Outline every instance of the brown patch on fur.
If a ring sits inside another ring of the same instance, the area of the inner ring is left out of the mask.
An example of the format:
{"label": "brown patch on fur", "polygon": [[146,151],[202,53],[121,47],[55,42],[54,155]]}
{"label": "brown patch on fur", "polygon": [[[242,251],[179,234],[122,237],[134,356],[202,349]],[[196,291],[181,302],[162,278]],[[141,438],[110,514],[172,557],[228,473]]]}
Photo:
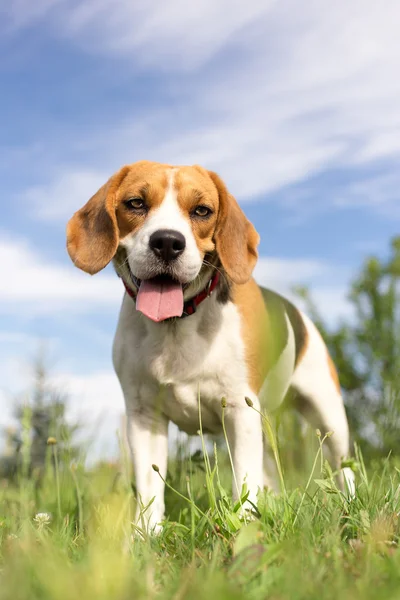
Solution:
{"label": "brown patch on fur", "polygon": [[278,361],[288,342],[288,327],[286,316],[289,320],[295,336],[295,366],[299,363],[304,355],[308,342],[308,334],[300,313],[296,307],[283,297],[273,291],[260,287],[252,280],[247,284],[233,287],[233,300],[237,306],[241,315],[243,328],[242,333],[246,349],[246,358],[251,386],[254,391],[258,393],[268,373]]}
{"label": "brown patch on fur", "polygon": [[[168,172],[173,169],[168,165],[153,163],[146,161],[142,161],[129,166],[129,171],[119,188],[117,197],[116,210],[117,220],[121,239],[133,233],[142,226],[147,216],[161,205],[167,191],[168,185]],[[135,213],[125,206],[125,201],[135,197],[140,197],[146,202],[146,210],[141,213]]]}
{"label": "brown patch on fur", "polygon": [[341,395],[341,388],[338,373],[335,365],[327,349],[327,357],[329,369],[331,377],[334,382],[336,388]]}
{"label": "brown patch on fur", "polygon": [[294,333],[295,339],[295,367],[299,364],[304,356],[308,345],[309,338],[307,330],[300,312],[296,307],[287,300],[283,298],[284,305]]}
{"label": "brown patch on fur", "polygon": [[116,193],[120,183],[127,173],[128,167],[123,167],[89,200],[85,206],[74,214],[67,226],[67,248],[70,256],[76,266],[91,274],[95,274],[106,266],[114,256],[119,242],[119,234],[115,211]]}
{"label": "brown patch on fur", "polygon": [[[215,247],[215,243],[213,238],[216,226],[219,207],[219,197],[216,189],[206,170],[196,166],[194,167],[180,167],[174,175],[173,185],[177,193],[177,200],[183,215],[186,217],[190,224],[198,247],[201,253],[205,254],[214,252]],[[192,215],[195,208],[200,205],[208,207],[213,212],[206,218],[197,218]]]}
{"label": "brown patch on fur", "polygon": [[249,281],[258,257],[257,247],[260,239],[258,234],[254,227],[246,217],[233,196],[228,193],[225,185],[216,173],[209,171],[208,173],[218,191],[219,199],[219,208],[218,219],[214,237],[218,254],[225,271],[234,283],[243,284]]}
{"label": "brown patch on fur", "polygon": [[253,392],[258,393],[268,372],[271,360],[269,347],[271,325],[262,294],[260,289],[253,278],[244,285],[234,285],[232,288],[233,300],[241,316],[242,330],[242,337],[245,347],[245,359],[247,364],[249,384]]}

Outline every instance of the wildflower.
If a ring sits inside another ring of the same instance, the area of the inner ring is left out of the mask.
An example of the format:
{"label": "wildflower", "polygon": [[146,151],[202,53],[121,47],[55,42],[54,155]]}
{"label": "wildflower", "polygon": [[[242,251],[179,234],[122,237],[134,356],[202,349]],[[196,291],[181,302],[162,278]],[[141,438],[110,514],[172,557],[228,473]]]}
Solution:
{"label": "wildflower", "polygon": [[250,398],[246,397],[245,396],[245,400],[246,404],[250,407],[253,407],[253,402]]}
{"label": "wildflower", "polygon": [[152,464],[152,468],[155,472],[159,473],[159,471],[160,471],[158,466],[156,464]]}
{"label": "wildflower", "polygon": [[57,441],[55,437],[49,437],[47,440],[47,445],[56,445],[57,443]]}
{"label": "wildflower", "polygon": [[40,512],[35,515],[34,519],[33,519],[38,526],[38,528],[42,528],[50,524],[52,517],[50,513],[44,512]]}
{"label": "wildflower", "polygon": [[221,406],[222,408],[226,408],[227,404],[227,401],[225,397],[224,396],[221,400]]}

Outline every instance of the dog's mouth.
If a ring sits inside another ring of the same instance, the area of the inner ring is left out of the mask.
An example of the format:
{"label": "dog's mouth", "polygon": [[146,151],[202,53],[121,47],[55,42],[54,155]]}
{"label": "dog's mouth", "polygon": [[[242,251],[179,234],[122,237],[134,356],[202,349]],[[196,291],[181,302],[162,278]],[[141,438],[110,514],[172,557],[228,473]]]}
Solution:
{"label": "dog's mouth", "polygon": [[155,322],[159,322],[174,317],[181,317],[183,312],[184,304],[183,291],[186,286],[167,275],[160,275],[150,279],[141,280],[132,275],[133,280],[138,289],[136,304],[136,309]]}

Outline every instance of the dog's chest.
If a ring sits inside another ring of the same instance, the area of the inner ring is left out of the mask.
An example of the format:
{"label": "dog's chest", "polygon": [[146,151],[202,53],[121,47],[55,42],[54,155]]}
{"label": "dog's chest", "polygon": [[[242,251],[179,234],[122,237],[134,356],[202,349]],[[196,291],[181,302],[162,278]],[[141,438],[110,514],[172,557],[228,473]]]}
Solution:
{"label": "dog's chest", "polygon": [[[141,340],[132,368],[134,376],[131,380],[136,389],[140,390],[137,402],[156,403],[165,415],[187,433],[195,434],[199,428],[199,396],[204,430],[219,432],[221,419],[221,398],[226,397],[228,401],[235,402],[240,395],[242,402],[248,388],[247,381],[247,369],[244,357],[244,346],[241,334],[242,326],[239,313],[234,305],[230,303],[218,309],[215,315],[209,313],[199,327],[200,314],[188,318],[177,327],[152,327]],[[129,360],[129,353],[125,353],[124,361]]]}
{"label": "dog's chest", "polygon": [[239,314],[234,304],[229,303],[216,311],[205,312],[204,318],[200,313],[178,322],[176,327],[169,327],[157,326],[152,328],[143,340],[141,347],[141,361],[145,370],[149,371],[154,378],[161,384],[181,384],[196,379],[221,376],[235,365],[244,367],[244,349],[241,332],[242,327]]}
{"label": "dog's chest", "polygon": [[202,427],[204,432],[215,433],[219,433],[221,426],[221,405],[219,399],[223,396],[222,387],[214,377],[198,383],[192,382],[185,384],[172,384],[161,386],[159,399],[161,400],[163,412],[167,418],[173,422],[183,431],[191,435],[196,434],[200,428],[200,415],[199,411],[201,410]]}

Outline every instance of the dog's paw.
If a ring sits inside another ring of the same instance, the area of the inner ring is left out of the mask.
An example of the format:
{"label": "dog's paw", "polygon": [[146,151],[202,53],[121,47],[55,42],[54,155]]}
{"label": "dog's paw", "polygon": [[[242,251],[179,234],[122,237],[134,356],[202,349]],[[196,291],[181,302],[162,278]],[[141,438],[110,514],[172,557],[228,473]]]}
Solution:
{"label": "dog's paw", "polygon": [[246,523],[256,520],[257,518],[256,512],[254,508],[249,503],[245,503],[238,509],[237,514],[240,519],[241,520]]}
{"label": "dog's paw", "polygon": [[356,497],[355,476],[353,470],[348,467],[344,467],[342,470],[344,492],[347,497],[348,501],[354,500]]}
{"label": "dog's paw", "polygon": [[152,525],[149,525],[148,530],[150,534],[151,535],[155,536],[159,536],[163,531],[163,525],[160,523],[156,523]]}

